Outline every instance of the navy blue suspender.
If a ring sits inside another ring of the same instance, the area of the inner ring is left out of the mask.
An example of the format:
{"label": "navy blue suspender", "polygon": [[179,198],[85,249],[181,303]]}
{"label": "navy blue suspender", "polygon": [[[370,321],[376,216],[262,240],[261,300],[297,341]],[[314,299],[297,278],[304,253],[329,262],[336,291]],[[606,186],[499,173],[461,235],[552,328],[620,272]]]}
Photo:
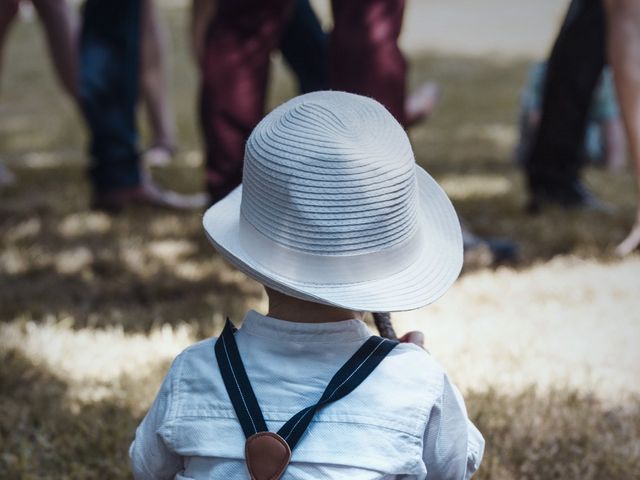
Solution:
{"label": "navy blue suspender", "polygon": [[232,323],[227,319],[223,332],[216,342],[215,347],[216,356],[220,371],[228,394],[246,438],[258,432],[269,431],[243,365],[234,336],[234,328]]}
{"label": "navy blue suspender", "polygon": [[[288,445],[289,451],[294,449],[311,422],[316,412],[326,405],[342,398],[358,387],[398,343],[381,337],[373,336],[368,338],[349,360],[344,364],[332,378],[318,402],[300,411],[284,424],[273,437],[277,437]],[[269,431],[243,365],[234,336],[235,329],[228,318],[223,331],[215,345],[215,352],[220,371],[227,391],[246,438],[249,439],[257,434]]]}

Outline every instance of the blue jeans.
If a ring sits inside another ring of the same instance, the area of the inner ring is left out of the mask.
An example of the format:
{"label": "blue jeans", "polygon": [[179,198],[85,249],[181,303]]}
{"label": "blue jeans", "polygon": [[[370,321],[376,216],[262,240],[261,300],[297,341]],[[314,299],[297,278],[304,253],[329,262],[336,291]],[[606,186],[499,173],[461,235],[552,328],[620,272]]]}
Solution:
{"label": "blue jeans", "polygon": [[136,186],[140,183],[139,154],[137,146],[136,109],[139,81],[141,0],[86,0],[83,12],[83,23],[80,42],[80,82],[79,93],[80,101],[90,132],[90,162],[89,175],[96,191],[105,192],[116,189]]}

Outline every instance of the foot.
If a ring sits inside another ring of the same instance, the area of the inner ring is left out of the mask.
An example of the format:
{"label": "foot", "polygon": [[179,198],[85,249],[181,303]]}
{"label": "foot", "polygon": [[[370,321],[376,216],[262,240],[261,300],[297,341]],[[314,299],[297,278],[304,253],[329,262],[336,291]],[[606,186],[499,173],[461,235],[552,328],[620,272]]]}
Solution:
{"label": "foot", "polygon": [[210,202],[207,194],[198,194],[186,195],[162,189],[154,183],[150,181],[146,181],[140,185],[133,187],[121,188],[102,193],[95,194],[92,201],[92,209],[103,210],[110,212],[116,213],[129,206],[140,205],[148,205],[163,208],[179,210],[193,210],[203,208]]}
{"label": "foot", "polygon": [[495,266],[502,264],[517,262],[519,254],[519,248],[517,244],[511,240],[495,238],[485,238],[474,236],[472,241],[464,241],[464,262],[467,267],[471,266],[477,268]]}
{"label": "foot", "polygon": [[175,148],[165,145],[157,144],[152,146],[142,154],[142,161],[146,167],[164,167],[170,164],[175,153]]}
{"label": "foot", "polygon": [[519,248],[518,244],[510,240],[501,238],[485,238],[484,240],[488,246],[492,255],[493,265],[508,263],[513,263],[517,262],[519,255]]}
{"label": "foot", "polygon": [[540,188],[532,190],[526,209],[530,214],[539,214],[546,206],[557,206],[566,209],[576,209],[580,208],[607,213],[611,213],[613,209],[610,205],[600,200],[579,180],[576,180],[563,186],[555,186],[552,188]]}
{"label": "foot", "polygon": [[428,82],[423,84],[409,94],[405,103],[405,111],[407,127],[410,127],[428,118],[436,107],[440,99],[440,88],[438,84],[434,82]]}
{"label": "foot", "polygon": [[630,232],[624,240],[616,247],[615,252],[617,255],[622,257],[628,255],[640,247],[640,218],[632,228]]}

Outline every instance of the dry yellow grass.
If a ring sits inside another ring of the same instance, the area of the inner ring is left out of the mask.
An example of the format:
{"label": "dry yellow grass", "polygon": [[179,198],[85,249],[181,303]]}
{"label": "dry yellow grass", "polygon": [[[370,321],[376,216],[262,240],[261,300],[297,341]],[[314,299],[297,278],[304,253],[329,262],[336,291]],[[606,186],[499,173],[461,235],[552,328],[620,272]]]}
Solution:
{"label": "dry yellow grass", "polygon": [[640,395],[640,349],[640,296],[636,285],[640,268],[640,258],[631,258],[621,262],[604,263],[595,259],[587,260],[574,257],[557,257],[550,261],[520,270],[505,268],[472,272],[462,277],[439,302],[420,311],[403,313],[396,316],[396,324],[403,330],[422,328],[427,332],[427,342],[431,351],[447,368],[462,387],[477,390],[493,388],[505,393],[515,394],[534,383],[540,392],[553,388],[578,391],[608,401],[619,401],[623,396]]}
{"label": "dry yellow grass", "polygon": [[[208,245],[201,231],[200,215],[138,209],[113,217],[87,210],[89,189],[84,176],[84,133],[73,109],[55,87],[33,25],[18,25],[7,54],[0,108],[0,153],[18,176],[18,184],[0,194],[0,478],[129,478],[126,451],[136,425],[154,395],[168,362],[186,344],[217,332],[225,315],[239,320],[247,308],[265,309],[261,287],[224,264]],[[435,77],[444,87],[444,99],[433,121],[412,131],[417,159],[439,179],[468,223],[482,234],[511,236],[522,244],[522,262],[512,268],[469,270],[440,303],[421,311],[396,317],[399,329],[420,328],[426,331],[428,346],[464,388],[471,415],[487,438],[487,451],[479,479],[640,479],[639,327],[640,323],[639,255],[620,261],[611,257],[611,247],[622,238],[633,216],[634,188],[630,177],[591,169],[586,176],[600,196],[619,207],[612,215],[556,211],[533,219],[523,214],[524,193],[519,175],[508,159],[514,139],[517,97],[527,66],[526,61],[431,55],[413,59],[412,82]],[[173,165],[154,172],[158,179],[176,189],[198,191],[202,178],[194,110],[195,81],[183,34],[185,10],[168,10],[174,49],[172,64],[175,103],[182,149]],[[272,85],[272,105],[292,94],[292,82],[278,66]]]}
{"label": "dry yellow grass", "polygon": [[[97,401],[80,401],[69,398],[68,384],[51,371],[34,363],[16,350],[1,350],[0,355],[0,404],[3,414],[0,418],[0,472],[3,478],[129,478],[127,448],[134,430],[141,417],[139,405],[152,397],[160,375],[160,368],[150,376],[149,384],[123,380],[119,383],[128,395],[101,399]],[[485,436],[487,443],[485,459],[477,478],[502,479],[635,479],[640,471],[640,410],[637,402],[613,406],[604,404],[594,397],[556,389],[539,396],[532,388],[515,395],[508,395],[492,390],[466,393],[470,414]]]}

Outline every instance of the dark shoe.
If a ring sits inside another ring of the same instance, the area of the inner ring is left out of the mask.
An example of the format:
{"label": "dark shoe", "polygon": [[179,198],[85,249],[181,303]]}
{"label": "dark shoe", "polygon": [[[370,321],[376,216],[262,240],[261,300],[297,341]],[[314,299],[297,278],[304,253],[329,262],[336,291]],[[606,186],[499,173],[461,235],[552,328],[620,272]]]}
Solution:
{"label": "dark shoe", "polygon": [[538,188],[532,189],[526,209],[528,213],[537,214],[541,212],[545,206],[555,206],[567,209],[578,209],[580,208],[603,212],[612,212],[612,207],[598,199],[579,179],[565,185],[557,185],[552,188]]}
{"label": "dark shoe", "polygon": [[480,268],[484,267],[495,266],[507,263],[513,263],[517,262],[519,254],[519,247],[516,243],[506,239],[473,237],[475,238],[471,241],[464,242],[464,262],[466,267]]}
{"label": "dark shoe", "polygon": [[140,205],[145,205],[178,210],[193,210],[202,208],[209,204],[209,197],[205,194],[201,194],[185,195],[162,189],[149,180],[138,186],[123,188],[95,194],[92,200],[91,208],[116,213],[129,206]]}
{"label": "dark shoe", "polygon": [[615,252],[617,255],[622,257],[631,254],[635,250],[640,249],[640,214],[638,219],[625,239],[616,247]]}
{"label": "dark shoe", "polygon": [[488,246],[492,255],[493,264],[514,263],[518,260],[519,254],[519,247],[516,243],[506,239],[494,238],[487,238],[483,240]]}

